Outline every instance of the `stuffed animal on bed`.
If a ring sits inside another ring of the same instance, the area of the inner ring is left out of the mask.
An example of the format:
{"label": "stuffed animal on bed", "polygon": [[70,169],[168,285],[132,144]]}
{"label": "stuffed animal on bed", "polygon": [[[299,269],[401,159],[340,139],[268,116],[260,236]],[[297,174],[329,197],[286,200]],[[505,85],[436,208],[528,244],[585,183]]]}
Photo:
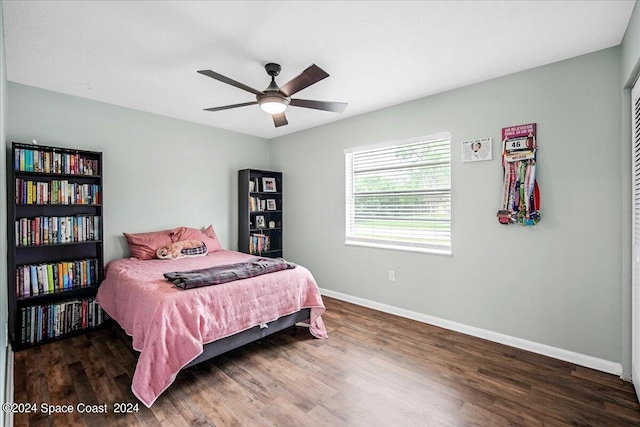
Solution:
{"label": "stuffed animal on bed", "polygon": [[175,242],[157,249],[156,254],[157,258],[173,260],[186,257],[194,257],[207,255],[208,252],[207,247],[202,241],[192,240],[181,241]]}

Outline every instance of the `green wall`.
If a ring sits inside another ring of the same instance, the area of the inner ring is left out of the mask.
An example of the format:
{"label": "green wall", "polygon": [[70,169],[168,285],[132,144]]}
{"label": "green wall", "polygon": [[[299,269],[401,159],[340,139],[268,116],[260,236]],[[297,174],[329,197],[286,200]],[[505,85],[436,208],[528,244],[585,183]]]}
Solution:
{"label": "green wall", "polygon": [[[288,257],[312,270],[321,288],[617,363],[622,363],[621,310],[621,236],[623,228],[619,220],[622,202],[620,166],[621,158],[621,131],[620,48],[616,47],[429,97],[271,140],[272,168],[282,170],[287,181],[284,197],[287,201],[285,245]],[[345,211],[344,148],[433,134],[444,131],[452,132],[452,257],[350,246],[344,244]],[[538,126],[538,172],[543,220],[535,227],[502,226],[495,219],[501,196],[500,133],[502,127],[537,122]],[[493,161],[462,164],[460,141],[483,137],[493,137]],[[395,270],[397,282],[389,282],[387,270]]]}
{"label": "green wall", "polygon": [[39,144],[103,151],[104,164],[104,212],[105,262],[129,255],[122,232],[142,232],[183,226],[202,227],[212,223],[224,249],[237,249],[237,170],[248,167],[265,168],[269,166],[269,144],[264,139],[59,93],[9,82],[8,87],[10,100],[7,127],[7,142],[29,142],[35,138]]}

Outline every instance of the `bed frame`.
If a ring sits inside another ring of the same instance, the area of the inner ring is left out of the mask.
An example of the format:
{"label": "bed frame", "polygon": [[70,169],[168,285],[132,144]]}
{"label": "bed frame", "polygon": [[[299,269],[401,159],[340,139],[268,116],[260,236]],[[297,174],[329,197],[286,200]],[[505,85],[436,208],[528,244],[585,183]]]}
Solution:
{"label": "bed frame", "polygon": [[249,329],[204,345],[202,354],[185,366],[187,368],[237,348],[293,326],[299,322],[307,322],[310,318],[310,307],[289,315],[284,316],[266,324],[266,329],[258,326]]}

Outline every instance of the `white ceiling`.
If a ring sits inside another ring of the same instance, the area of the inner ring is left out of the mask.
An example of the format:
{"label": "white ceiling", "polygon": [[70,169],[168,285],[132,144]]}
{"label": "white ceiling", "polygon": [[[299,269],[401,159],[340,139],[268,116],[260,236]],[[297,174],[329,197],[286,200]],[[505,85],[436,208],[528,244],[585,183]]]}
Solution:
{"label": "white ceiling", "polygon": [[[100,1],[3,1],[7,75],[10,81],[267,138],[287,134],[447,90],[618,45],[623,38],[635,1],[308,1],[304,2]],[[210,69],[262,91],[270,81],[263,67],[268,61],[282,64],[282,72],[276,80],[281,86],[314,62],[331,76],[296,94],[299,98],[349,102],[343,114],[292,107],[287,110],[288,125],[275,129],[271,118],[255,105],[221,112],[205,112],[204,108],[256,100],[252,94],[196,73],[199,69]]]}

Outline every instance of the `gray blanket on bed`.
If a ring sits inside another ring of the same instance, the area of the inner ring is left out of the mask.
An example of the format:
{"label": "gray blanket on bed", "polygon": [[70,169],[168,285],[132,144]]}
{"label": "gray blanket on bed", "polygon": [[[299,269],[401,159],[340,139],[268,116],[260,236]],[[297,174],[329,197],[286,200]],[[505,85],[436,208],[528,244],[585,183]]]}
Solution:
{"label": "gray blanket on bed", "polygon": [[295,268],[295,264],[288,262],[281,258],[253,258],[245,262],[220,266],[181,272],[174,272],[164,273],[164,277],[181,289],[190,289],[200,287],[220,284],[283,270]]}

